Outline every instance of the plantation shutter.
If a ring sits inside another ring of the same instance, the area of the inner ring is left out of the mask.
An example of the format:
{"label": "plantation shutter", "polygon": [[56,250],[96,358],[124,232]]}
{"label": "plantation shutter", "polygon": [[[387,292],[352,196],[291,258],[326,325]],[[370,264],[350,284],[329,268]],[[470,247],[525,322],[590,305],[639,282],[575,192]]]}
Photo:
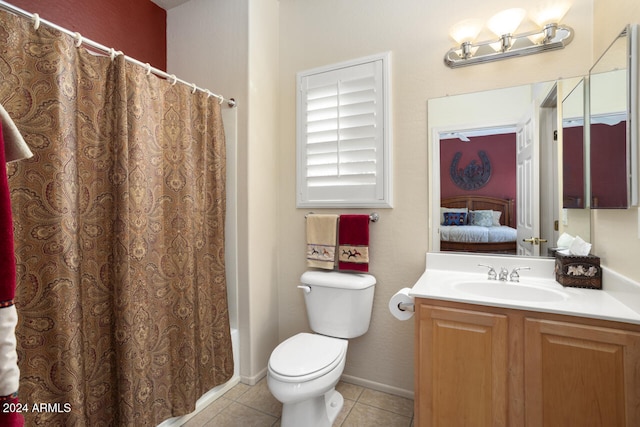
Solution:
{"label": "plantation shutter", "polygon": [[343,64],[334,68],[301,73],[298,78],[298,206],[319,207],[361,207],[390,206],[388,174],[390,151],[388,141],[387,86],[383,56],[357,63]]}

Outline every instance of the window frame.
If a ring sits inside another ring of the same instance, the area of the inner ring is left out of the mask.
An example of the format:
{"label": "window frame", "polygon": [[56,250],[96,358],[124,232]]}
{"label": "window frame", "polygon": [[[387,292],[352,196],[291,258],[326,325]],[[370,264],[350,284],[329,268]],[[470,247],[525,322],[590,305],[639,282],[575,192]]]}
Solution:
{"label": "window frame", "polygon": [[[297,90],[296,119],[296,205],[299,208],[391,208],[393,199],[392,182],[392,137],[391,114],[391,79],[390,52],[383,53],[298,72],[296,78]],[[375,196],[370,198],[355,199],[349,197],[348,193],[353,193],[357,186],[347,186],[344,193],[337,194],[338,197],[309,199],[307,188],[307,119],[305,79],[313,76],[335,72],[351,67],[374,63],[381,61],[381,76],[382,117],[376,117],[376,126],[383,126],[382,141],[376,140],[376,162],[382,162],[381,176],[376,172]]]}

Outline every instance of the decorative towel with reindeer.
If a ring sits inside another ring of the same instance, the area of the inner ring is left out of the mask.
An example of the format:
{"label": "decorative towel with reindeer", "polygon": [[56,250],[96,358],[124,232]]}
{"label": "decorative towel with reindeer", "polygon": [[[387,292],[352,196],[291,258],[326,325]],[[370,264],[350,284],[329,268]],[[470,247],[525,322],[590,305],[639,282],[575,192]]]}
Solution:
{"label": "decorative towel with reindeer", "polygon": [[349,270],[361,272],[368,272],[369,254],[369,215],[340,215],[339,222],[338,270]]}
{"label": "decorative towel with reindeer", "polygon": [[337,225],[338,215],[308,214],[306,231],[307,235],[307,253],[306,255],[308,267],[312,267],[333,270],[335,265],[335,252],[337,240]]}

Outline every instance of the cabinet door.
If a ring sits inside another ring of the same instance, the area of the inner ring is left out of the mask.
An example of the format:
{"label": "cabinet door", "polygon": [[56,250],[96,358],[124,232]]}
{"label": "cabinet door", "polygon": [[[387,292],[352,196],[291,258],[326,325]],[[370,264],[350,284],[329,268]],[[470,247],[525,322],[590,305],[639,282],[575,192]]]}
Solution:
{"label": "cabinet door", "polygon": [[526,425],[531,427],[544,426],[600,426],[604,427],[623,426],[640,426],[640,391],[637,386],[640,382],[640,334],[621,330],[534,319],[525,319],[525,391]]}
{"label": "cabinet door", "polygon": [[507,316],[420,304],[417,333],[416,384],[416,426],[446,427],[467,426],[479,427],[486,426],[505,426],[507,414]]}

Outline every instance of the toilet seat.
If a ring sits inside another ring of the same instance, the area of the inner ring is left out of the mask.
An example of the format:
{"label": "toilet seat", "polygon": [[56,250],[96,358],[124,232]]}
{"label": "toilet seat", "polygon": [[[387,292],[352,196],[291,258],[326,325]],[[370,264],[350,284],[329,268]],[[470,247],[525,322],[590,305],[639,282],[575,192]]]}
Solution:
{"label": "toilet seat", "polygon": [[348,341],[341,339],[307,333],[300,333],[282,342],[273,352],[269,360],[269,369],[274,378],[284,382],[300,382],[309,381],[322,376],[329,372],[339,365],[346,355]]}

